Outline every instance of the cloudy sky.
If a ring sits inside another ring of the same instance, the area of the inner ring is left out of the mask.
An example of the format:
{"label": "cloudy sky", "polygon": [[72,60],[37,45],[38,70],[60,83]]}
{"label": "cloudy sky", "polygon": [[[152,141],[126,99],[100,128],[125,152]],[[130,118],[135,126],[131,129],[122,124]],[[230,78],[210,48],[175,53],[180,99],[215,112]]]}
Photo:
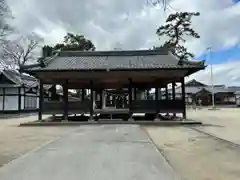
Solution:
{"label": "cloudy sky", "polygon": [[[201,13],[201,16],[194,19],[193,24],[194,29],[200,34],[201,38],[197,40],[193,40],[189,39],[186,44],[190,51],[196,53],[196,59],[206,59],[208,64],[213,64],[214,79],[216,84],[240,85],[240,35],[239,31],[240,27],[240,3],[236,0],[169,0],[169,6],[165,13],[162,8],[152,5],[158,0],[40,0],[7,0],[15,18],[12,23],[16,26],[20,33],[27,34],[34,32],[45,38],[45,44],[53,44],[60,41],[66,32],[70,32],[82,34],[93,41],[98,50],[110,50],[114,48],[131,49],[147,49],[162,42],[156,35],[156,30],[159,25],[163,24],[168,14],[177,11],[197,11]],[[209,67],[204,71],[197,73],[193,77],[206,83],[210,82],[210,73]],[[212,46],[212,53],[206,53],[206,48]]]}

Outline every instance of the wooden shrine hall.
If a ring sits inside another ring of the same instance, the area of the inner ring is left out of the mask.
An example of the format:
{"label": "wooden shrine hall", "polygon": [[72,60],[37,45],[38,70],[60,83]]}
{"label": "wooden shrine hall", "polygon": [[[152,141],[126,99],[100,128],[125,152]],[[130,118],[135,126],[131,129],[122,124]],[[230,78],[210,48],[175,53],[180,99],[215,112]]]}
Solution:
{"label": "wooden shrine hall", "polygon": [[[37,64],[20,67],[23,71],[32,75],[40,80],[39,118],[40,121],[42,118],[42,114],[63,114],[64,120],[68,120],[69,114],[78,114],[89,113],[91,121],[96,115],[107,111],[107,107],[103,106],[104,102],[103,91],[108,90],[127,89],[127,106],[123,109],[116,109],[115,113],[124,112],[130,120],[133,113],[151,113],[156,115],[160,113],[182,113],[184,118],[186,118],[185,97],[185,88],[184,77],[185,77],[205,68],[204,61],[190,61],[178,60],[166,49],[148,50],[124,51],[62,51],[50,57],[41,58]],[[63,99],[58,99],[44,100],[43,95],[43,84],[57,85],[61,85],[63,89]],[[86,96],[81,98],[70,99],[68,93],[68,89],[79,89],[84,90],[88,89],[90,93]],[[155,88],[155,92],[154,99],[140,98],[136,96],[136,91],[140,89],[152,89]],[[175,87],[176,83],[181,83],[182,94],[179,98],[175,96]],[[97,95],[100,98],[97,109],[94,104]],[[172,85],[171,92],[171,98],[168,94],[168,87],[170,83]],[[163,94],[163,88],[165,89]]]}

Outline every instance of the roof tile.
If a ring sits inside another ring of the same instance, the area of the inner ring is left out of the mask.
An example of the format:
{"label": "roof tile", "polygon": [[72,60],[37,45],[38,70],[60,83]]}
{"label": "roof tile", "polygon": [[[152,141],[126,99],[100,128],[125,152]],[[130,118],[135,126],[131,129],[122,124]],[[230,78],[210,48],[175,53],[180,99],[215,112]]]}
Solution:
{"label": "roof tile", "polygon": [[100,52],[94,51],[96,52],[60,52],[60,54],[48,60],[46,67],[43,68],[39,67],[30,68],[30,70],[93,70],[98,69],[96,70],[103,69],[101,70],[107,69],[111,70],[112,69],[147,69],[170,68],[177,68],[196,67],[200,67],[196,65],[185,64],[183,65],[179,65],[179,62],[173,55],[152,50],[146,50],[144,51],[108,51],[104,52],[104,51]]}

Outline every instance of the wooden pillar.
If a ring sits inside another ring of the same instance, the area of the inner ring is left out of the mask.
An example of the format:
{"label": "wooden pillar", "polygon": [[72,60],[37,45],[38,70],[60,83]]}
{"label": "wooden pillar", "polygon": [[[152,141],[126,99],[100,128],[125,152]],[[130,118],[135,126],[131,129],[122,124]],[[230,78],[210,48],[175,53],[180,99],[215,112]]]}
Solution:
{"label": "wooden pillar", "polygon": [[96,90],[93,89],[93,111],[96,107],[96,104],[97,94]]}
{"label": "wooden pillar", "polygon": [[3,105],[2,106],[3,110],[2,108],[3,112],[5,109],[5,98],[6,94],[5,96],[6,92],[6,90],[7,89],[3,88]]}
{"label": "wooden pillar", "polygon": [[133,90],[134,90],[134,100],[137,100],[137,90],[135,86]]}
{"label": "wooden pillar", "polygon": [[[168,83],[165,87],[165,93],[166,101],[170,100],[169,99],[168,88]],[[169,112],[166,114],[169,115]]]}
{"label": "wooden pillar", "polygon": [[158,103],[159,97],[159,89],[157,88],[155,88],[155,106],[156,114],[160,113],[159,112],[159,107]]}
{"label": "wooden pillar", "polygon": [[81,101],[84,101],[85,95],[85,89],[81,89]]}
{"label": "wooden pillar", "polygon": [[186,107],[185,103],[186,105],[185,100],[185,85],[184,78],[185,77],[181,78],[181,82],[182,96],[183,110],[183,118],[186,119]]}
{"label": "wooden pillar", "polygon": [[[24,110],[26,107],[26,103],[25,105],[26,100],[25,102],[26,94],[26,89],[27,88],[23,87],[23,91],[24,101],[23,105],[24,103],[23,108]],[[39,102],[40,100],[40,81],[39,83]],[[43,103],[44,101],[44,91],[42,97],[43,95]],[[39,105],[39,107],[40,107],[40,106]]]}
{"label": "wooden pillar", "polygon": [[105,90],[103,88],[102,93],[102,109],[106,108],[106,96],[107,98]]}
{"label": "wooden pillar", "polygon": [[102,109],[103,103],[103,89],[100,89],[100,94],[99,92],[100,98],[100,102],[99,105],[100,103],[99,108]]}
{"label": "wooden pillar", "polygon": [[147,89],[147,100],[149,100],[149,89]]}
{"label": "wooden pillar", "polygon": [[169,99],[168,92],[168,85],[166,85],[165,90],[165,95],[167,101]]}
{"label": "wooden pillar", "polygon": [[51,96],[52,97],[48,96],[49,101],[50,100],[58,100],[58,96],[56,90],[56,84],[53,84],[49,91]]}
{"label": "wooden pillar", "polygon": [[[172,100],[174,101],[176,99],[175,90],[175,82],[172,82]],[[173,116],[176,117],[176,113],[173,113]]]}
{"label": "wooden pillar", "polygon": [[21,87],[19,87],[18,90],[18,110],[20,113],[21,109]]}
{"label": "wooden pillar", "polygon": [[132,118],[132,113],[133,115],[132,108],[132,80],[130,77],[129,81],[128,92],[129,106],[129,120],[133,119]]}
{"label": "wooden pillar", "polygon": [[38,116],[38,120],[42,120],[42,116],[43,108],[44,97],[43,92],[44,94],[43,89],[43,83],[40,79],[39,86],[39,109]]}
{"label": "wooden pillar", "polygon": [[93,103],[94,99],[94,93],[92,88],[91,87],[90,94],[90,103],[91,101],[90,106],[90,119],[88,120],[93,120],[93,105],[94,101]]}
{"label": "wooden pillar", "polygon": [[63,93],[64,107],[64,120],[67,121],[68,119],[68,81],[66,80],[65,84],[63,86]]}
{"label": "wooden pillar", "polygon": [[159,95],[158,93],[159,99],[160,100],[162,100],[162,88],[158,88],[158,91]]}
{"label": "wooden pillar", "polygon": [[172,100],[175,100],[176,99],[175,90],[175,82],[173,82],[172,85]]}
{"label": "wooden pillar", "polygon": [[90,92],[90,116],[89,120],[92,121],[93,119],[93,110],[94,98],[93,83],[91,80],[90,83],[91,87]]}
{"label": "wooden pillar", "polygon": [[94,100],[97,101],[97,97],[99,93],[98,92],[96,89],[94,92]]}

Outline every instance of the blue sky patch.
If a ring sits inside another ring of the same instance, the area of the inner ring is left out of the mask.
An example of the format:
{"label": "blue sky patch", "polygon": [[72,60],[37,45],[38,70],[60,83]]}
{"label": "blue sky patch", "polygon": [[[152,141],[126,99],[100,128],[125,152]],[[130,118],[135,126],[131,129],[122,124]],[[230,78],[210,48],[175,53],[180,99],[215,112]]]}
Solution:
{"label": "blue sky patch", "polygon": [[206,63],[209,64],[220,64],[228,61],[235,60],[240,60],[240,46],[238,45],[222,50],[213,51],[209,54],[210,53],[205,53],[200,56],[201,57],[196,57],[196,59],[201,60],[206,60]]}
{"label": "blue sky patch", "polygon": [[231,0],[235,3],[236,3],[240,2],[240,0]]}

